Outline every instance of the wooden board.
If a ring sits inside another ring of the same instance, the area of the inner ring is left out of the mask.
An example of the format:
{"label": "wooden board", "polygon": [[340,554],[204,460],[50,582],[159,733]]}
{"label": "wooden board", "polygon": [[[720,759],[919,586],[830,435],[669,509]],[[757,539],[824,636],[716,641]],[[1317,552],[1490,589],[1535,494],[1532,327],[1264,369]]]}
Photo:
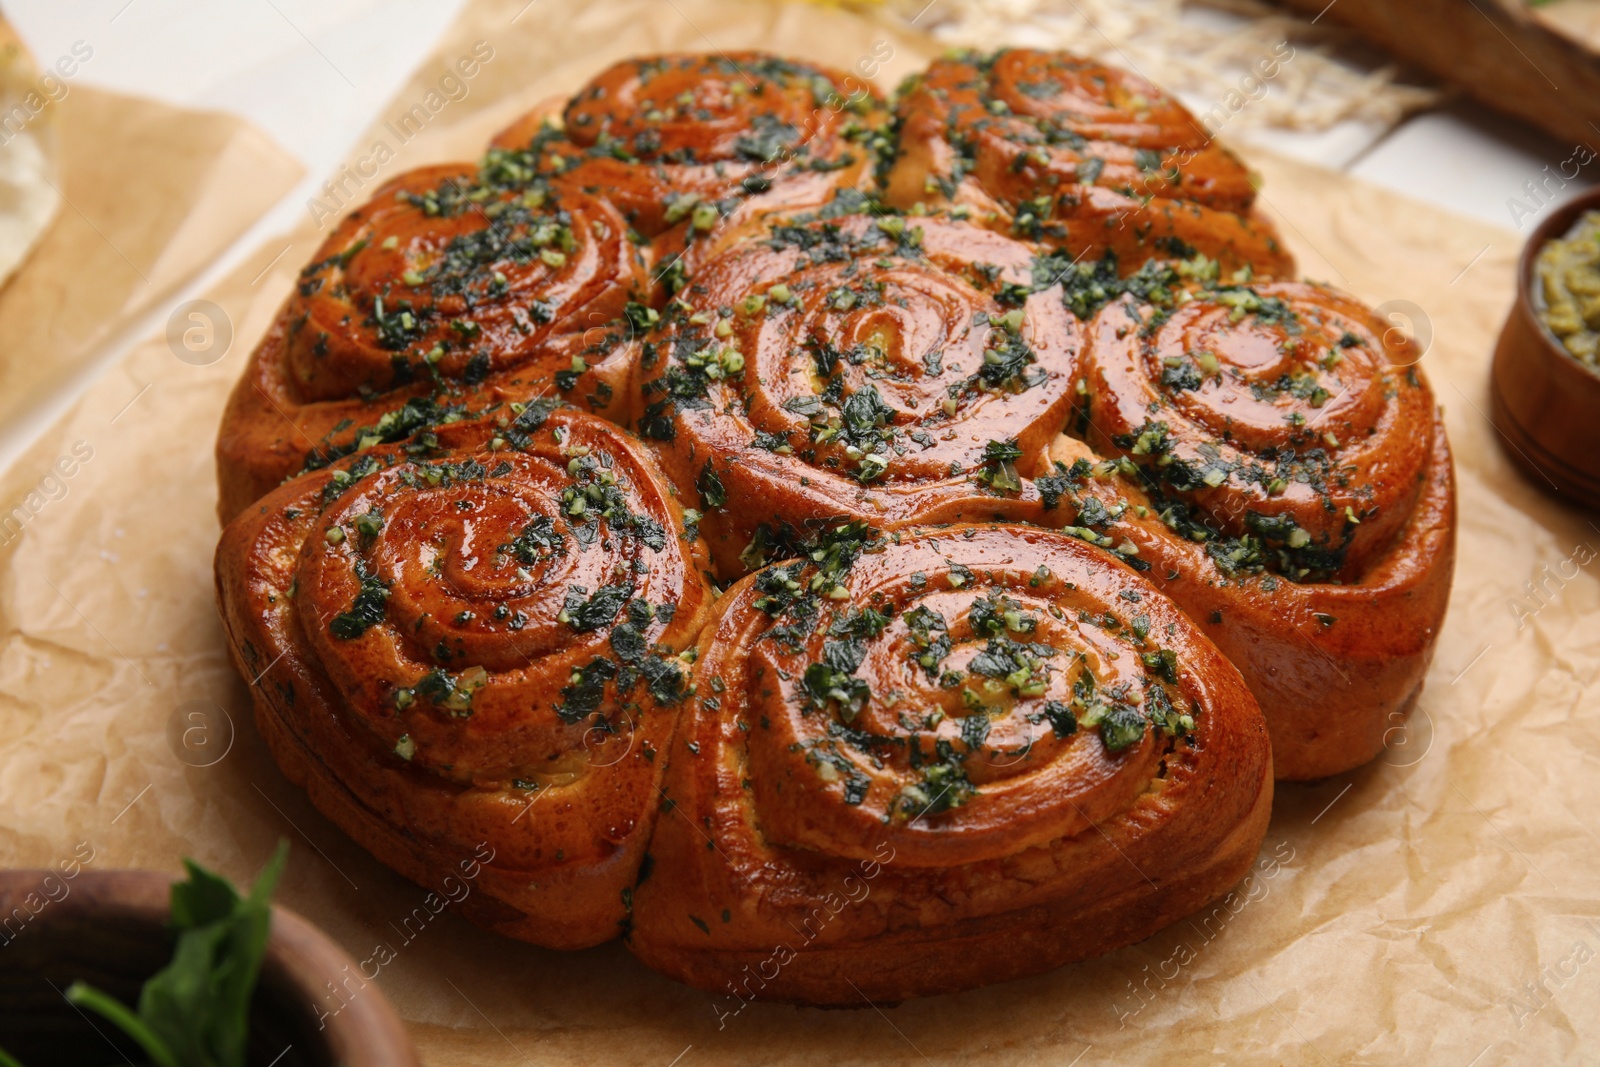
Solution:
{"label": "wooden board", "polygon": [[1528,122],[1561,140],[1584,145],[1600,143],[1600,0],[1557,0],[1534,5],[1522,0],[1332,0],[1278,0],[1286,6],[1352,30],[1375,45],[1497,111]]}

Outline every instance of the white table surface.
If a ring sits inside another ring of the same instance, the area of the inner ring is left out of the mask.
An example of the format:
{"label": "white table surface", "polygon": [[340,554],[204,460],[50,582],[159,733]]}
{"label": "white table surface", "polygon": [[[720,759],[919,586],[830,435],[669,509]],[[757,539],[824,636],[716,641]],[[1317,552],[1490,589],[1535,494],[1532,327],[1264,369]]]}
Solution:
{"label": "white table surface", "polygon": [[[454,17],[464,0],[4,0],[5,13],[42,63],[51,63],[81,41],[94,50],[73,81],[192,107],[222,110],[244,116],[266,131],[306,166],[305,181],[172,302],[193,296],[271,234],[295,225],[306,201]],[[1463,102],[1411,118],[1352,158],[1348,139],[1262,138],[1263,142],[1460,213],[1515,229],[1508,200],[1521,195],[1525,183],[1572,156],[1573,148]],[[113,344],[66,392],[9,426],[0,427],[0,464],[8,463],[103,368],[165,318],[163,309]],[[1599,159],[1564,191],[1573,194],[1600,178]]]}

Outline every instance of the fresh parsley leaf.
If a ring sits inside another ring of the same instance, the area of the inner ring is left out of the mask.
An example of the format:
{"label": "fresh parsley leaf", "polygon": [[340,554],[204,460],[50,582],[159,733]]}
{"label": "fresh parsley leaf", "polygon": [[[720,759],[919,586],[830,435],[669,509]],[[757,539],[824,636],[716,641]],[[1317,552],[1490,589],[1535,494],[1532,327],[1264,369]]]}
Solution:
{"label": "fresh parsley leaf", "polygon": [[271,918],[269,900],[286,864],[288,842],[283,840],[246,897],[241,898],[229,881],[185,859],[189,880],[174,884],[171,891],[171,922],[178,935],[172,961],[144,983],[136,1014],[109,996],[80,981],[67,988],[66,998],[75,1005],[97,1012],[132,1037],[158,1067],[244,1067],[247,1053],[250,1003],[264,957]]}

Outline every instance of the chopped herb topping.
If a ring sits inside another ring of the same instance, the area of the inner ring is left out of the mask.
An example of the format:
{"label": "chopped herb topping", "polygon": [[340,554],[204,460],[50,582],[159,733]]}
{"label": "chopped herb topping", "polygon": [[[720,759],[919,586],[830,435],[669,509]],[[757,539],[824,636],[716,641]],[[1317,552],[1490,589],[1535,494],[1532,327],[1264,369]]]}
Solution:
{"label": "chopped herb topping", "polygon": [[631,593],[631,587],[626,584],[610,584],[599,587],[591,596],[585,587],[576,585],[569,588],[561,611],[558,616],[558,621],[565,622],[578,632],[588,632],[608,625],[614,620]]}
{"label": "chopped herb topping", "polygon": [[359,584],[359,589],[349,610],[334,617],[330,624],[330,629],[334,636],[343,640],[351,640],[362,636],[368,628],[382,621],[385,616],[385,607],[390,591],[386,583],[368,569],[363,561],[357,561],[355,571]]}
{"label": "chopped herb topping", "polygon": [[525,565],[533,565],[547,554],[561,554],[565,549],[565,538],[555,527],[554,520],[547,516],[539,516],[527,524],[514,540],[500,547],[498,551],[513,554],[519,562]]}
{"label": "chopped herb topping", "polygon": [[415,694],[429,698],[434,706],[446,709],[455,717],[466,717],[471,715],[473,694],[487,682],[487,673],[483,667],[471,667],[454,677],[441,668],[436,668],[425,675],[412,687]]}
{"label": "chopped herb topping", "polygon": [[942,614],[924,606],[919,606],[904,614],[903,620],[917,649],[911,655],[917,665],[923,668],[930,680],[938,677],[943,660],[949,655],[953,647],[948,635],[947,623]]}
{"label": "chopped herb topping", "polygon": [[954,746],[945,740],[936,741],[934,760],[920,765],[921,780],[904,788],[894,802],[894,812],[902,818],[913,819],[926,815],[936,815],[963,805],[978,791],[968,777],[962,764],[965,757],[954,750]]}
{"label": "chopped herb topping", "polygon": [[1004,441],[990,441],[985,445],[981,468],[973,477],[996,493],[1019,492],[1022,488],[1022,482],[1013,462],[1023,455],[1017,441],[1015,438]]}

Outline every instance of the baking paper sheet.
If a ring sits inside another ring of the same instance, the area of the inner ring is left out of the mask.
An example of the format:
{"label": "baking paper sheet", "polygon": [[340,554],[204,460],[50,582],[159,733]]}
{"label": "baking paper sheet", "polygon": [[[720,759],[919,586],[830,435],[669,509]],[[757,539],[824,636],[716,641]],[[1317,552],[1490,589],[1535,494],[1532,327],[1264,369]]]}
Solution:
{"label": "baking paper sheet", "polygon": [[[616,944],[572,955],[535,949],[479,932],[356,848],[279,775],[252,727],[247,689],[229,670],[212,599],[211,555],[217,534],[211,448],[224,395],[319,237],[310,206],[301,232],[268,245],[211,293],[240,339],[220,362],[192,367],[155,338],[113,369],[0,480],[0,507],[57,486],[0,557],[0,863],[44,866],[91,842],[95,865],[174,869],[185,854],[240,879],[251,876],[283,835],[294,847],[279,897],[340,940],[403,1014],[429,1064],[847,1064],[998,1063],[1471,1064],[1572,1062],[1600,1051],[1600,819],[1590,793],[1600,757],[1594,698],[1600,659],[1600,530],[1515,475],[1486,416],[1488,356],[1511,297],[1517,236],[1303,165],[1252,156],[1265,178],[1265,208],[1276,216],[1308,275],[1352,290],[1428,340],[1424,365],[1446,410],[1460,481],[1460,560],[1451,611],[1420,707],[1371,766],[1313,785],[1283,785],[1256,870],[1226,902],[1143,943],[1080,966],[965,994],[847,1012],[736,1004],[650,974]],[[643,0],[564,6],[474,3],[352,156],[351,174],[381,141],[392,155],[360,188],[421,163],[475,155],[493,130],[545,95],[569,92],[605,63],[637,52],[765,45],[850,68],[887,39],[895,56],[877,75],[886,86],[926,59],[926,45],[838,11],[699,0]],[[387,123],[421,103],[480,41],[494,55],[403,144]]]}

